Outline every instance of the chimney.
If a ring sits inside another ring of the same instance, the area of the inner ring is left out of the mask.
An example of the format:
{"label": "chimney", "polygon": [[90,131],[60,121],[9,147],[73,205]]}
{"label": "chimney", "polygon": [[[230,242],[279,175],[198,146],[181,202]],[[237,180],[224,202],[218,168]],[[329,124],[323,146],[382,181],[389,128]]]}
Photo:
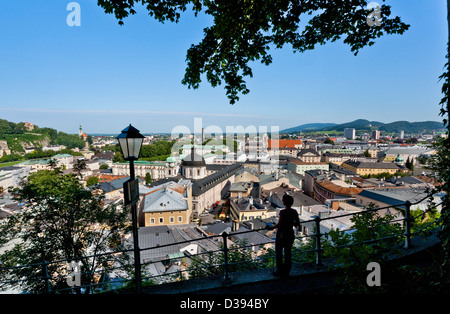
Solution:
{"label": "chimney", "polygon": [[303,213],[304,207],[302,204],[300,207],[299,214],[302,215]]}
{"label": "chimney", "polygon": [[321,219],[328,218],[329,216],[329,211],[319,211],[319,218]]}
{"label": "chimney", "polygon": [[238,231],[239,229],[239,221],[237,220],[233,220],[232,225],[232,231]]}
{"label": "chimney", "polygon": [[249,200],[249,204],[252,205],[253,205],[253,199],[250,195]]}
{"label": "chimney", "polygon": [[250,228],[252,230],[254,230],[254,223],[253,222],[249,222]]}
{"label": "chimney", "polygon": [[331,208],[334,210],[338,210],[339,208],[339,201],[331,201]]}

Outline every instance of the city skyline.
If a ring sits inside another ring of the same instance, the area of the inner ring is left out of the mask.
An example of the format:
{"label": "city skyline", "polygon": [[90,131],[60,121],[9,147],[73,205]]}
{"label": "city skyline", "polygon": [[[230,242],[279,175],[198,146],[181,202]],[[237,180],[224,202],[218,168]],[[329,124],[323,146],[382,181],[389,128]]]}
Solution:
{"label": "city skyline", "polygon": [[192,90],[181,84],[186,66],[185,59],[187,48],[201,39],[203,28],[209,25],[210,19],[204,16],[194,17],[192,12],[185,12],[178,24],[156,22],[142,10],[124,20],[125,25],[119,26],[115,17],[106,13],[92,1],[77,1],[81,9],[80,26],[68,26],[66,20],[69,12],[66,7],[70,1],[51,1],[44,5],[30,1],[3,1],[0,5],[0,35],[7,48],[0,50],[0,57],[3,61],[0,66],[0,118],[15,122],[28,122],[73,134],[77,133],[80,123],[87,134],[106,133],[117,134],[130,123],[145,133],[169,133],[178,125],[192,126],[195,118],[202,118],[205,125],[216,125],[224,129],[226,125],[278,125],[280,130],[302,124],[320,122],[343,123],[362,118],[386,123],[402,120],[411,121],[441,121],[439,114],[442,82],[438,80],[444,69],[446,45],[446,1],[395,1],[386,2],[392,6],[392,12],[411,26],[404,35],[386,36],[378,39],[374,46],[365,48],[355,57],[341,41],[324,45],[302,54],[294,54],[289,47],[272,51],[273,63],[269,66],[253,63],[254,77],[246,79],[251,94],[241,96],[238,103],[230,106],[222,85],[213,89],[204,79],[197,90]]}

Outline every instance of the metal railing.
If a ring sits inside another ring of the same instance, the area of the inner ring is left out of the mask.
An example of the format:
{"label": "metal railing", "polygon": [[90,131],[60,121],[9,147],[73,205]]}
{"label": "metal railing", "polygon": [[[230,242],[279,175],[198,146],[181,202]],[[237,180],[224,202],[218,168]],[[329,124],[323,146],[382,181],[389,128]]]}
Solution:
{"label": "metal railing", "polygon": [[[233,246],[229,245],[230,238],[249,233],[267,230],[266,228],[252,230],[227,232],[217,235],[205,235],[199,238],[139,249],[140,253],[150,250],[159,249],[170,246],[194,243],[198,241],[211,241],[219,243],[219,249],[211,251],[206,251],[190,256],[185,254],[182,259],[196,260],[200,266],[181,269],[174,273],[151,276],[142,276],[141,280],[137,281],[133,278],[126,278],[106,279],[108,275],[123,270],[123,266],[114,264],[116,255],[125,254],[133,255],[134,249],[127,249],[113,252],[109,252],[82,257],[75,259],[63,259],[55,261],[43,261],[37,264],[6,267],[0,268],[0,273],[20,269],[30,269],[29,275],[24,273],[23,277],[35,276],[43,281],[41,290],[45,293],[69,293],[84,292],[97,293],[126,287],[140,291],[143,284],[158,284],[157,280],[164,276],[175,276],[177,280],[188,280],[183,273],[191,274],[198,270],[222,276],[224,283],[231,282],[231,273],[237,269],[246,269],[246,267],[235,266],[247,263],[256,267],[274,267],[274,253],[269,249],[268,253],[260,256],[256,254],[246,254],[251,256],[251,260],[230,261],[230,253],[234,250],[245,250],[255,244],[246,244]],[[389,206],[325,217],[315,216],[312,220],[301,221],[302,224],[313,223],[315,227],[314,233],[295,237],[298,240],[303,241],[308,238],[314,239],[315,247],[308,250],[302,250],[301,253],[315,253],[315,265],[319,266],[323,264],[324,249],[322,248],[321,239],[329,233],[321,233],[321,222],[332,219],[356,215],[362,215],[369,212],[376,212],[384,209],[404,207],[404,217],[389,222],[403,222],[403,233],[388,235],[382,238],[373,239],[359,243],[353,243],[342,246],[347,246],[368,244],[388,239],[404,237],[404,248],[408,250],[411,246],[411,238],[418,233],[439,223],[439,219],[431,222],[415,232],[411,232],[411,220],[418,217],[411,217],[411,206],[420,203],[430,196],[425,197],[414,203],[407,201],[396,206]],[[56,275],[51,274],[49,270],[50,266],[60,264],[68,265],[73,262],[97,258],[101,256],[111,256],[111,262],[108,266],[98,270],[83,273],[79,270]],[[83,276],[83,275],[100,278],[83,286],[80,282],[73,283],[74,276]],[[0,280],[0,287],[18,285],[27,279]],[[66,279],[67,287],[54,287],[54,282],[62,278]],[[201,257],[205,255],[215,256],[219,263],[209,263]],[[274,239],[269,237],[267,243],[259,243],[258,246],[274,246]],[[139,261],[137,266],[142,269],[157,261],[146,263]],[[170,258],[164,258],[158,262],[168,262]],[[131,269],[135,264],[130,264]]]}

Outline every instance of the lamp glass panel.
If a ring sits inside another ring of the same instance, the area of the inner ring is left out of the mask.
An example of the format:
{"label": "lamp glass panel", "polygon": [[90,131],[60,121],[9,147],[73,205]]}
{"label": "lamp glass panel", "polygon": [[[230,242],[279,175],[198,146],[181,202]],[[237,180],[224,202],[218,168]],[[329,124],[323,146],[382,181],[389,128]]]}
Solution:
{"label": "lamp glass panel", "polygon": [[118,138],[119,144],[121,148],[122,153],[125,159],[129,157],[130,156],[128,144],[128,139],[126,138]]}
{"label": "lamp glass panel", "polygon": [[127,139],[128,143],[129,155],[128,157],[136,157],[135,154],[135,148],[136,144],[135,146],[136,139],[134,138],[129,138]]}
{"label": "lamp glass panel", "polygon": [[140,157],[139,156],[143,140],[143,138],[132,138],[134,139],[129,139],[134,144],[130,144],[130,153],[132,153],[132,157],[133,155],[136,159]]}

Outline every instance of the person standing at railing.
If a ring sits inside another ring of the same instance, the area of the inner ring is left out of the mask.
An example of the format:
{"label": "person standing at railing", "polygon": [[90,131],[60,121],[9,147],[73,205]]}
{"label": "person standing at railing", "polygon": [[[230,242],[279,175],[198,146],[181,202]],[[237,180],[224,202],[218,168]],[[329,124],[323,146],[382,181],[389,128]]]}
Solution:
{"label": "person standing at railing", "polygon": [[[300,223],[297,211],[291,208],[294,202],[294,198],[292,196],[285,194],[282,199],[283,204],[285,205],[285,209],[281,210],[279,214],[279,220],[276,225],[267,227],[270,230],[277,229],[275,245],[276,261],[277,269],[274,273],[275,276],[288,277],[292,266],[291,254],[293,243],[295,238],[294,227],[300,227]],[[284,258],[282,257],[284,252]]]}

